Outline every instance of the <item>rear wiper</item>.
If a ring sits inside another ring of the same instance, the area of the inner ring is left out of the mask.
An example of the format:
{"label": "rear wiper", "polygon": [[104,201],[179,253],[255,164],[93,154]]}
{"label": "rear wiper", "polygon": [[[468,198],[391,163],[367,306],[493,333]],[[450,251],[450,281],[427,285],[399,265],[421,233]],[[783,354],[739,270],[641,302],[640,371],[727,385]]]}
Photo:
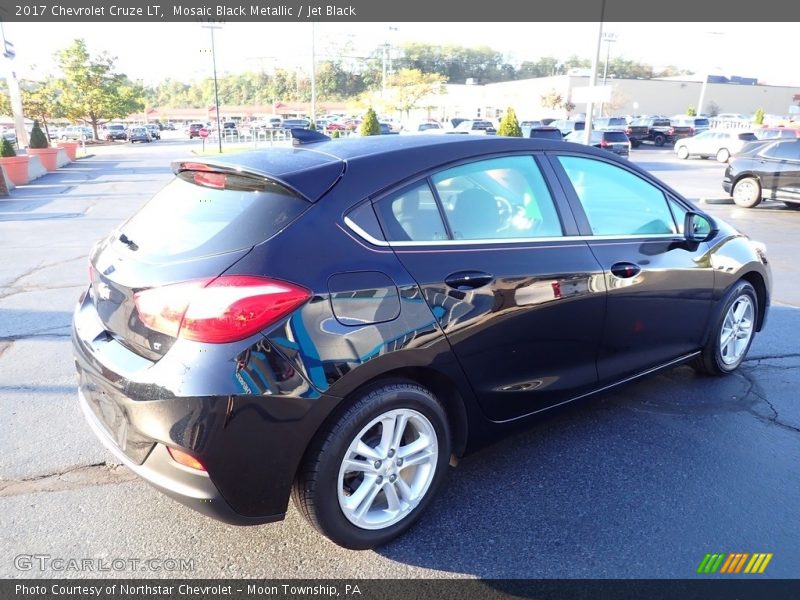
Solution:
{"label": "rear wiper", "polygon": [[138,250],[138,245],[136,244],[123,233],[118,238],[119,241],[128,246],[130,250],[134,251]]}

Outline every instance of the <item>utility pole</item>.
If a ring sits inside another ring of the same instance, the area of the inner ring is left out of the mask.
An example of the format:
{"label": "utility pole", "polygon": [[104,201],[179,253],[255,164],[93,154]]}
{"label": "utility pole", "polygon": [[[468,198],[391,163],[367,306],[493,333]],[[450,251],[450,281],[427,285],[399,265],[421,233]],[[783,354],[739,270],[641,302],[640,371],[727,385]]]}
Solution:
{"label": "utility pole", "polygon": [[12,61],[16,56],[13,44],[6,40],[2,21],[0,21],[0,35],[2,35],[3,49],[3,55],[7,60],[7,81],[9,92],[17,139],[17,147],[20,149],[28,147],[29,143],[27,131],[24,124],[24,116],[20,89],[16,74],[13,69]]}
{"label": "utility pole", "polygon": [[222,153],[222,133],[219,98],[218,93],[218,86],[215,53],[215,47],[214,30],[223,28],[221,25],[208,24],[200,26],[203,28],[209,29],[211,33],[211,44],[215,99],[215,108],[217,123],[217,131],[219,152]]}
{"label": "utility pole", "polygon": [[[708,79],[710,75],[711,68],[707,67],[704,72],[700,95],[696,112],[698,116],[702,115],[703,111],[703,106],[705,99],[707,88]],[[708,36],[713,36],[711,35],[720,36],[724,34],[721,32],[717,32],[709,31],[704,33]]]}

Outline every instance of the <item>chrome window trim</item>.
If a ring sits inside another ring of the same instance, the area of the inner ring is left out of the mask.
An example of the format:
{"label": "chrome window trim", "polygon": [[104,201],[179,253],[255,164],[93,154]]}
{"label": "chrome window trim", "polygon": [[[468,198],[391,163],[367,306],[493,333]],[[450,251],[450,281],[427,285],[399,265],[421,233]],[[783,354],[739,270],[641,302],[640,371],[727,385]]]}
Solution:
{"label": "chrome window trim", "polygon": [[345,224],[360,237],[371,244],[383,247],[442,246],[489,245],[544,242],[549,243],[557,242],[594,241],[628,241],[656,239],[675,239],[680,240],[685,239],[680,234],[674,233],[635,235],[571,236],[559,236],[512,238],[461,240],[402,241],[394,241],[390,242],[376,239],[361,228],[348,215],[344,219]]}

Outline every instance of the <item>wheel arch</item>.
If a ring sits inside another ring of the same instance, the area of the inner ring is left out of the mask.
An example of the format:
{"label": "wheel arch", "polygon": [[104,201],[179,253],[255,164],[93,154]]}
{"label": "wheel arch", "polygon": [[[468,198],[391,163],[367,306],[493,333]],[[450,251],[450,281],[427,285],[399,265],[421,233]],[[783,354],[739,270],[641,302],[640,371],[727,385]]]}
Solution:
{"label": "wheel arch", "polygon": [[752,285],[756,292],[758,313],[757,314],[756,331],[761,331],[764,323],[767,307],[767,289],[766,284],[762,275],[754,270],[743,274],[739,281],[743,280],[748,282]]}

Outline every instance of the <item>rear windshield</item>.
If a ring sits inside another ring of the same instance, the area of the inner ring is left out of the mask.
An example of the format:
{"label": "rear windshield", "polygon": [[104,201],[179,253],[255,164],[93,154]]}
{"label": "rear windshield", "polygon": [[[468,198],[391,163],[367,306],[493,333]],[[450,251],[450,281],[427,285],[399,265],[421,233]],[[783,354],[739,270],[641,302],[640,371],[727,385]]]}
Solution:
{"label": "rear windshield", "polygon": [[609,142],[621,142],[626,143],[629,141],[625,133],[621,132],[604,132],[604,139]]}
{"label": "rear windshield", "polygon": [[623,118],[610,118],[609,121],[609,125],[626,125],[626,120]]}
{"label": "rear windshield", "polygon": [[[235,175],[208,174],[195,171],[183,171],[158,193],[121,227],[121,233],[127,237],[126,247],[138,257],[155,262],[168,262],[224,253],[249,247],[268,239],[285,227],[311,205],[283,186],[267,180]],[[203,183],[199,185],[194,181],[196,176]]]}
{"label": "rear windshield", "polygon": [[694,120],[694,125],[697,127],[706,126],[710,125],[708,119],[699,119],[699,118]]}

